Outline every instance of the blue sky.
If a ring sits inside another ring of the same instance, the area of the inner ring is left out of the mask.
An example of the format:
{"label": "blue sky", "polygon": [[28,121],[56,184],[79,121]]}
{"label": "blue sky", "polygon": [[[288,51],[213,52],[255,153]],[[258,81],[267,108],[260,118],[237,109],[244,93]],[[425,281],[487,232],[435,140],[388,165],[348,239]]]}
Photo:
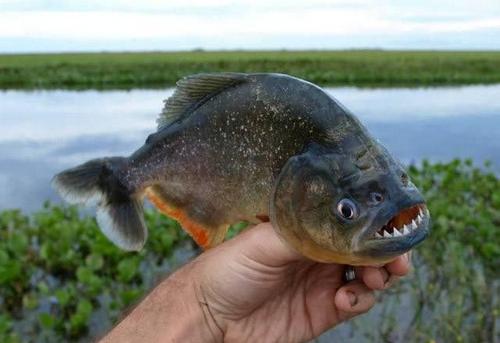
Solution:
{"label": "blue sky", "polygon": [[165,50],[214,49],[338,49],[361,48],[406,49],[477,49],[500,50],[500,0],[350,0],[276,0],[247,0],[241,1],[219,0],[85,0],[61,1],[39,0],[0,0],[0,52]]}

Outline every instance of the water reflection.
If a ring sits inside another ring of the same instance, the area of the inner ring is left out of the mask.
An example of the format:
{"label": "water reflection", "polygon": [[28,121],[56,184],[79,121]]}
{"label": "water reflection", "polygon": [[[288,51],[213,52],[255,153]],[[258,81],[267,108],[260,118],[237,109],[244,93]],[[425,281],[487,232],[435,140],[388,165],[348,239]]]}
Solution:
{"label": "water reflection", "polygon": [[[109,155],[127,155],[141,145],[148,134],[155,129],[155,120],[162,107],[162,101],[173,92],[169,90],[98,91],[51,91],[29,92],[9,91],[0,93],[0,209],[19,207],[29,211],[39,208],[43,199],[59,200],[52,191],[49,186],[50,179],[55,172],[93,158]],[[434,160],[448,160],[455,157],[471,157],[478,161],[491,159],[498,171],[500,163],[500,85],[444,88],[412,89],[376,89],[330,88],[330,92],[363,121],[371,132],[405,163],[417,162],[425,157]]]}

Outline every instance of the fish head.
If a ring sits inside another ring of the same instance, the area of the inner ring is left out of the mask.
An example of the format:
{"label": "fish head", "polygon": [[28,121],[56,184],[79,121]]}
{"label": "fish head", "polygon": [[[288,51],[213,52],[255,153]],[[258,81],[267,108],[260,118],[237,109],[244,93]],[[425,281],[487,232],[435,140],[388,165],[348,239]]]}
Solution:
{"label": "fish head", "polygon": [[396,162],[382,146],[375,145],[367,149],[362,149],[363,153],[347,153],[312,150],[290,158],[281,171],[271,198],[271,220],[275,229],[284,240],[306,257],[322,262],[334,262],[355,265],[378,265],[389,261],[406,252],[426,238],[429,232],[430,216],[422,196],[400,164]]}

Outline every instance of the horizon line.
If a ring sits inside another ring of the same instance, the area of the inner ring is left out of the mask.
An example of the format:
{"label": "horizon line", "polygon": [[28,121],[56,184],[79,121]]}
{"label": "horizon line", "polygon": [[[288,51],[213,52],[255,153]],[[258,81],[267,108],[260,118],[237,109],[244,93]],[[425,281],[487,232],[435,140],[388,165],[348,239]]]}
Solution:
{"label": "horizon line", "polygon": [[153,49],[149,50],[145,49],[135,50],[104,50],[100,49],[92,50],[72,50],[50,51],[21,51],[17,52],[7,51],[0,51],[0,55],[45,55],[68,54],[124,54],[128,53],[132,54],[151,53],[209,53],[225,52],[227,53],[238,52],[298,52],[345,52],[352,51],[407,52],[487,52],[500,53],[500,49],[493,49],[471,48],[466,49],[446,48],[400,48],[396,49],[388,48],[366,47],[360,48],[317,48],[305,49],[283,48],[275,48],[249,49],[241,48],[219,49],[213,49],[199,48],[172,50],[164,49]]}

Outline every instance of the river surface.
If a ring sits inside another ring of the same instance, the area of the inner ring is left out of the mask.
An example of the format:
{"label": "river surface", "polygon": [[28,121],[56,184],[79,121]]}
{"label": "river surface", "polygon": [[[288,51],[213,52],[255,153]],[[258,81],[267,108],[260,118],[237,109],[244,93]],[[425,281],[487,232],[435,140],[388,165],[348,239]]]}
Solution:
{"label": "river surface", "polygon": [[[61,201],[50,187],[50,180],[54,173],[92,158],[113,155],[127,155],[142,145],[147,135],[155,130],[155,120],[163,105],[162,100],[172,94],[172,89],[159,90],[105,91],[12,91],[0,92],[0,209],[15,208],[31,211],[38,209],[44,200]],[[480,86],[404,89],[380,89],[328,88],[329,92],[360,118],[372,134],[377,138],[398,158],[406,164],[419,162],[425,158],[435,161],[447,161],[455,157],[472,158],[478,163],[491,159],[495,170],[500,171],[500,85]]]}

